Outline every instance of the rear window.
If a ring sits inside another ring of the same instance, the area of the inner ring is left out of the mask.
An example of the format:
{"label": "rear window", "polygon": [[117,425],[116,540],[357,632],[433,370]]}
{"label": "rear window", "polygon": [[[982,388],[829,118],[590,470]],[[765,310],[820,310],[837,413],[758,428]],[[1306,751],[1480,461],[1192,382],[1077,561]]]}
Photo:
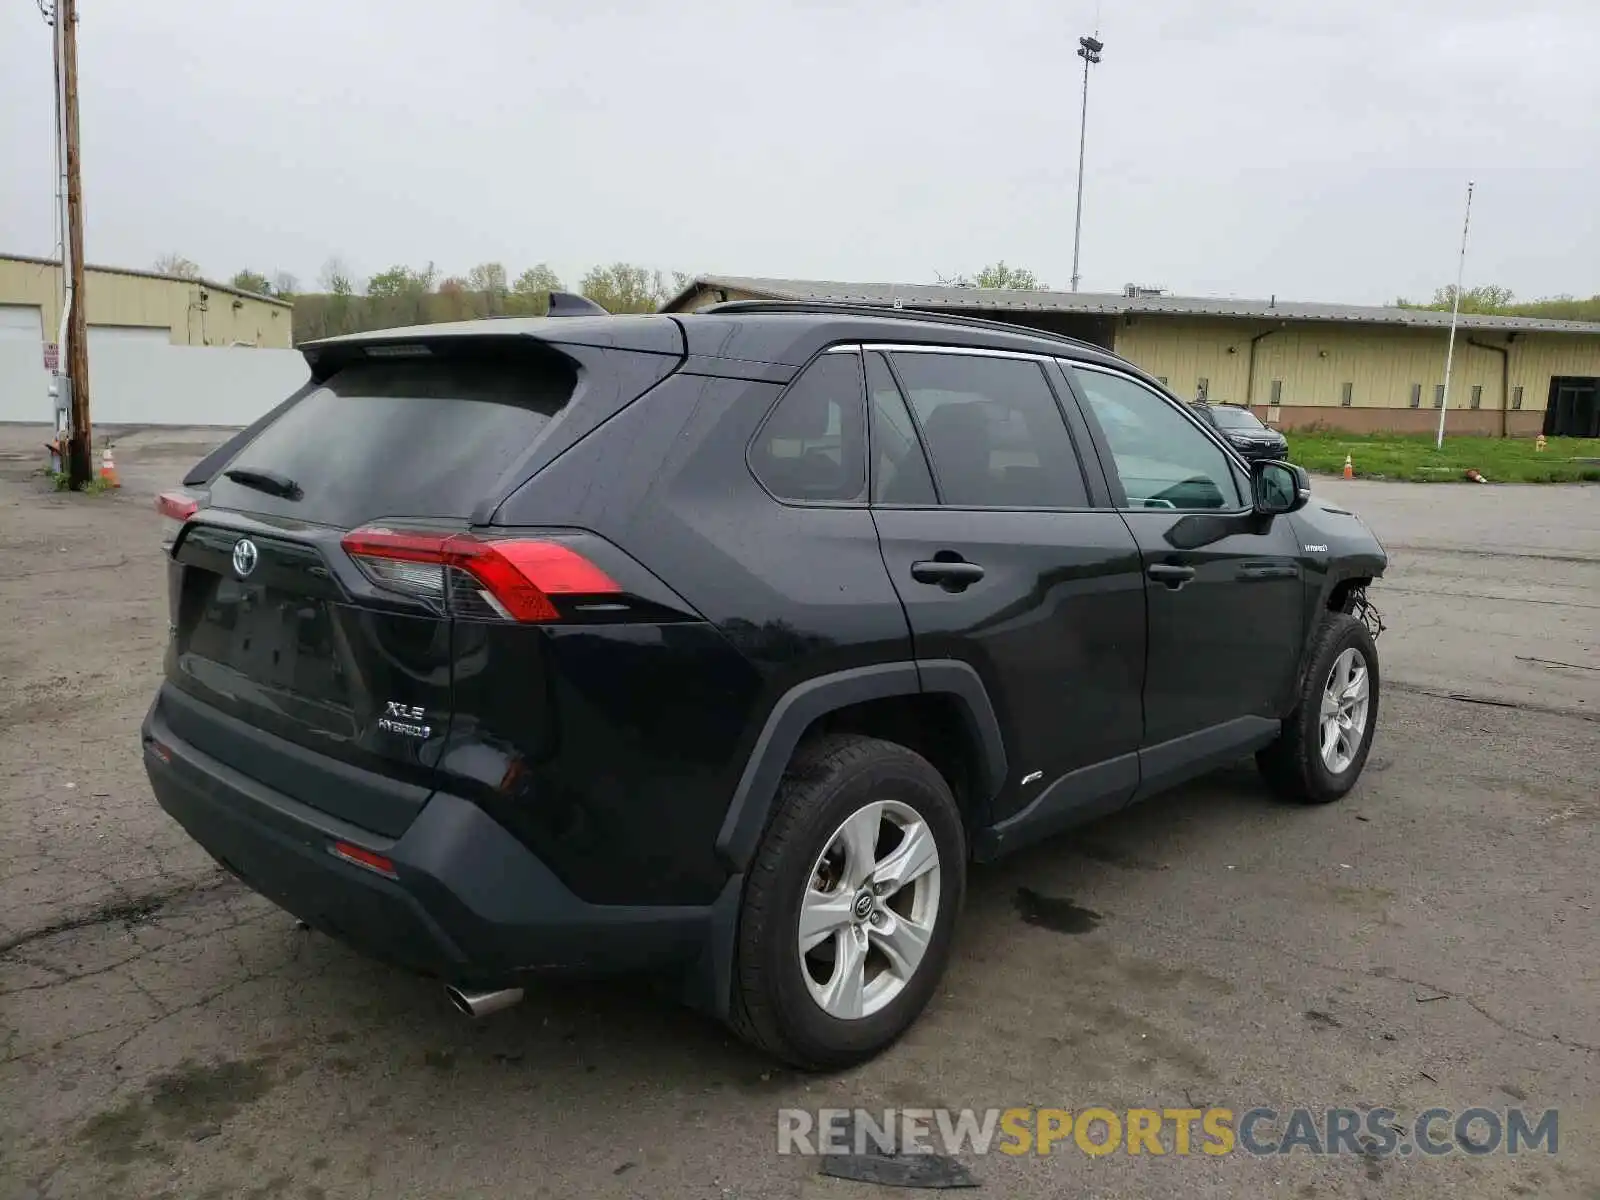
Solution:
{"label": "rear window", "polygon": [[[225,465],[210,485],[213,505],[349,528],[382,517],[466,518],[496,488],[502,476],[525,452],[571,397],[576,379],[566,360],[548,355],[485,359],[412,359],[354,364],[339,371],[288,409]],[[228,479],[228,471],[260,471],[298,486],[299,498],[291,499]]]}

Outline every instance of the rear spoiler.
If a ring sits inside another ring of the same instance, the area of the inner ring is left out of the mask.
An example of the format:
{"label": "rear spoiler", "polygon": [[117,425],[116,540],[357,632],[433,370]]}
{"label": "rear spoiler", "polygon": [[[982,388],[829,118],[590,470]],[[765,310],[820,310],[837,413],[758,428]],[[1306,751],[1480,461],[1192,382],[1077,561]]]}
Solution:
{"label": "rear spoiler", "polygon": [[656,358],[662,364],[645,369],[634,395],[641,394],[685,359],[685,341],[680,321],[665,315],[613,316],[585,297],[552,291],[550,317],[589,319],[573,321],[561,320],[548,324],[542,319],[482,320],[365,332],[301,344],[312,377],[287,398],[202,458],[183,477],[184,487],[204,486],[264,429],[343,366],[372,358],[444,355],[480,352],[488,347],[499,353],[558,355],[576,364],[613,349]]}

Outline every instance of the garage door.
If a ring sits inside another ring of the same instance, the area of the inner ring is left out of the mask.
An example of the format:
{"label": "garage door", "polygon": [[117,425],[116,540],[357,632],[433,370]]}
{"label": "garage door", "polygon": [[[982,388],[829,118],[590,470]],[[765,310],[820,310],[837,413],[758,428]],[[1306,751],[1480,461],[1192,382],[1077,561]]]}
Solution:
{"label": "garage door", "polygon": [[1544,431],[1547,435],[1591,438],[1600,436],[1600,377],[1557,377],[1552,379],[1545,420]]}
{"label": "garage door", "polygon": [[0,338],[13,339],[26,339],[37,343],[42,341],[42,311],[38,306],[18,305],[0,305]]}
{"label": "garage door", "polygon": [[97,344],[109,342],[167,345],[171,342],[170,330],[164,326],[152,327],[142,326],[91,325],[88,329],[89,348],[91,352]]}

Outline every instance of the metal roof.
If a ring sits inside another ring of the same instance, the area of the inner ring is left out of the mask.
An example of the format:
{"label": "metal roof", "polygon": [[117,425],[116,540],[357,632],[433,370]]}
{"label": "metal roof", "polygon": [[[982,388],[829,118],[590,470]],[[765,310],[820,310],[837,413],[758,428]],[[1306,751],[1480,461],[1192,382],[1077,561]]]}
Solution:
{"label": "metal roof", "polygon": [[[664,306],[666,311],[674,311],[700,288],[721,288],[775,300],[829,301],[926,309],[957,309],[972,312],[1052,312],[1119,317],[1139,315],[1205,317],[1275,322],[1313,322],[1448,329],[1452,314],[1439,310],[1290,301],[1168,296],[1127,296],[1120,294],[968,288],[925,284],[863,283],[732,276],[700,276]],[[1466,330],[1600,335],[1600,323],[1502,315],[1460,314],[1459,327]]]}
{"label": "metal roof", "polygon": [[[231,285],[196,277],[182,276],[148,270],[84,263],[84,271],[102,274],[120,275],[200,286],[204,288],[282,307],[293,309],[292,301],[269,295],[242,290]],[[17,254],[0,254],[0,261],[8,261],[51,268],[59,270],[62,264],[60,259],[41,258]]]}

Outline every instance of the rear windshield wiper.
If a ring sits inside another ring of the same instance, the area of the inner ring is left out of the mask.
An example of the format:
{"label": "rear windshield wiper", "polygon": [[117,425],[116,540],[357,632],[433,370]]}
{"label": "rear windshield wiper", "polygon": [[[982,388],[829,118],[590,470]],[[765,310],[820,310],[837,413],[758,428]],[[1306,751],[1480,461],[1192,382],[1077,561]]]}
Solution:
{"label": "rear windshield wiper", "polygon": [[232,468],[223,472],[224,476],[235,483],[289,500],[296,501],[303,497],[303,490],[294,480],[275,472],[251,468]]}

